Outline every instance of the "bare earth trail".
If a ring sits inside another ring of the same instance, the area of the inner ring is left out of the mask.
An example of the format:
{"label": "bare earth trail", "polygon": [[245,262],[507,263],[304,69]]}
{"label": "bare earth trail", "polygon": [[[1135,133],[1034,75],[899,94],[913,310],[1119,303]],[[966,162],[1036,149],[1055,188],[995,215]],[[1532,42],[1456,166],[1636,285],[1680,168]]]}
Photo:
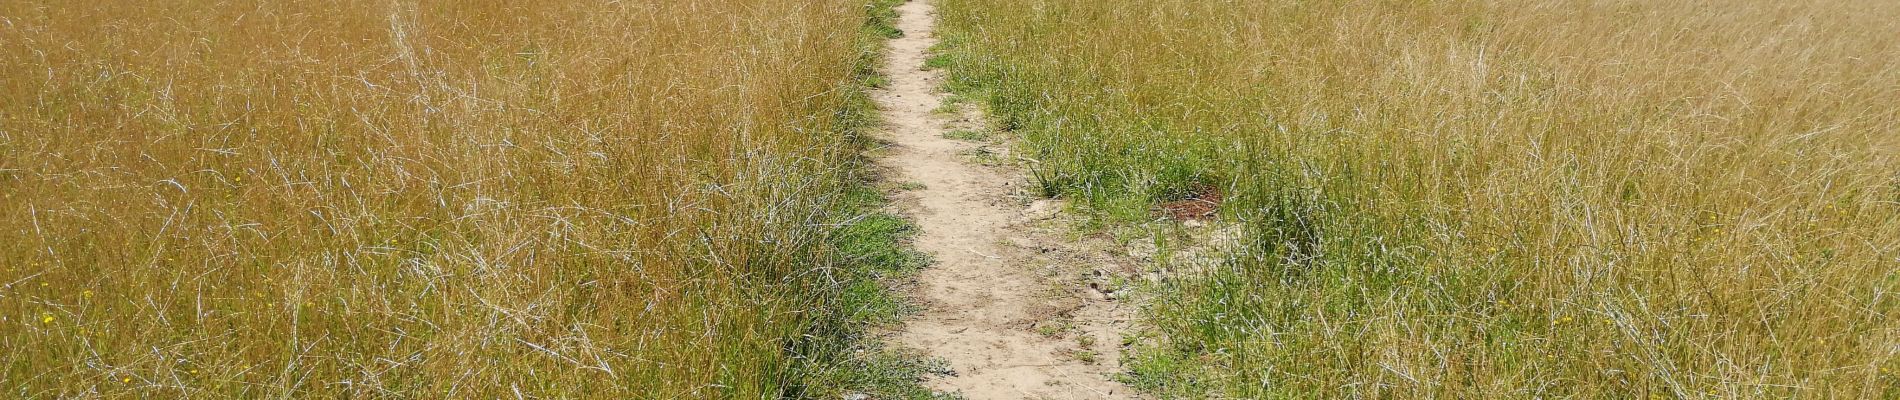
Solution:
{"label": "bare earth trail", "polygon": [[1046,223],[1057,207],[1050,201],[1033,201],[1017,192],[1023,177],[1012,168],[978,165],[968,154],[973,151],[1004,152],[987,144],[944,138],[950,128],[979,129],[984,119],[968,111],[958,114],[934,112],[942,103],[941,74],[922,68],[934,43],[934,7],[926,0],[914,0],[899,7],[902,38],[891,40],[884,72],[890,80],[889,87],[874,94],[888,121],[889,154],[882,162],[895,181],[921,183],[923,188],[899,194],[899,202],[922,230],[913,244],[935,261],[909,290],[924,309],[891,336],[900,344],[948,361],[951,370],[926,382],[937,391],[960,394],[971,399],[1135,399],[1130,389],[1110,378],[1119,368],[1120,329],[1128,322],[1123,309],[1108,292],[1091,290],[1088,281],[1120,269],[1114,261],[1059,238]]}

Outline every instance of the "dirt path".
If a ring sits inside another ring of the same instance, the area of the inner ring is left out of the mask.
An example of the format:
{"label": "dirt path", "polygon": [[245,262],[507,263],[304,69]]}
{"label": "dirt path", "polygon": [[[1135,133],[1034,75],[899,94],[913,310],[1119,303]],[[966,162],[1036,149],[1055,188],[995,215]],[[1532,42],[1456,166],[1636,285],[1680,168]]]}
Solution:
{"label": "dirt path", "polygon": [[983,119],[969,110],[958,113],[936,113],[944,95],[937,91],[943,78],[938,72],[922,69],[928,51],[934,44],[934,7],[926,0],[914,0],[899,8],[904,37],[891,41],[884,72],[890,79],[889,89],[874,94],[889,123],[890,155],[881,162],[894,173],[893,181],[921,183],[921,187],[898,195],[899,204],[922,228],[914,246],[931,255],[935,263],[922,273],[910,292],[926,308],[894,334],[896,342],[948,361],[951,371],[930,378],[929,386],[943,392],[960,393],[970,399],[1134,399],[1128,388],[1109,379],[1119,368],[1121,329],[1128,319],[1102,279],[1121,268],[1079,245],[1061,240],[1047,221],[1059,207],[1048,201],[1033,201],[1019,193],[1023,177],[1011,167],[979,165],[971,154],[1006,154],[1008,147],[943,137],[951,129],[981,129]]}

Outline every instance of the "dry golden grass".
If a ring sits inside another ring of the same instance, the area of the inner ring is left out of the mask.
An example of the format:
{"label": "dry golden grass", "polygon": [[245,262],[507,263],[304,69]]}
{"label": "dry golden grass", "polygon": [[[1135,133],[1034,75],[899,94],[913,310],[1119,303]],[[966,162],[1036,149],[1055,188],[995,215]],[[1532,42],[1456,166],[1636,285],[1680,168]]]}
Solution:
{"label": "dry golden grass", "polygon": [[793,351],[835,296],[826,239],[855,146],[842,134],[865,117],[854,112],[866,6],[856,1],[457,1],[60,1],[0,1],[0,349],[0,392],[25,398],[136,394],[163,397],[637,397],[642,398],[771,397],[804,380]]}
{"label": "dry golden grass", "polygon": [[1079,198],[1107,213],[1140,219],[1151,203],[1178,199],[1185,189],[1206,183],[1233,189],[1223,216],[1248,228],[1247,245],[1233,249],[1228,267],[1161,290],[1152,318],[1162,343],[1143,352],[1131,379],[1151,390],[1174,396],[1287,397],[1892,398],[1900,390],[1900,116],[1900,3],[1838,0],[1695,2],[1529,0],[1411,2],[1360,0],[1334,2],[1143,0],[1135,4],[1082,0],[944,0],[955,86],[987,95],[994,112],[1024,136],[1051,193]]}

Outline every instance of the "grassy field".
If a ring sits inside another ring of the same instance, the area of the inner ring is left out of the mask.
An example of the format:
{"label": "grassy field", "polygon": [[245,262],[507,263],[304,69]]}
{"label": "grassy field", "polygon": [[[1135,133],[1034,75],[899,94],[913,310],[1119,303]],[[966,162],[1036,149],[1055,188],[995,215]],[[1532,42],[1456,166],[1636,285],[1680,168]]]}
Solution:
{"label": "grassy field", "polygon": [[895,312],[872,277],[918,266],[917,257],[894,247],[906,224],[876,213],[879,193],[862,186],[860,129],[874,118],[862,93],[891,2],[762,0],[466,2],[241,0],[91,1],[0,1],[0,349],[0,393],[21,398],[120,396],[165,397],[713,398],[828,397],[841,388],[904,378],[867,375],[852,325]]}
{"label": "grassy field", "polygon": [[1129,381],[1163,397],[1720,398],[1894,398],[1900,396],[1900,116],[1900,9],[1900,3],[1837,0],[1698,2],[1523,0],[1383,1],[943,0],[947,47],[935,64],[951,68],[954,89],[985,102],[1004,127],[1020,137],[1048,194],[1077,200],[1103,221],[1149,221],[1151,204],[1222,191],[1221,219],[1246,233],[1220,267],[1150,288],[1156,299],[1147,314],[1157,340],[1136,353]]}

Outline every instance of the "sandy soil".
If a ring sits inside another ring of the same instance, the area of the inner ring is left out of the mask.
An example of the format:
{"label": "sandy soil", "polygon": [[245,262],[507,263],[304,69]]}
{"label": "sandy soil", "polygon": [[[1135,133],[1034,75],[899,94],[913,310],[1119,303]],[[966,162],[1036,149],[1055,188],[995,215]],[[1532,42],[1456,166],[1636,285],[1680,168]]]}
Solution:
{"label": "sandy soil", "polygon": [[904,37],[891,41],[884,71],[892,83],[875,95],[887,119],[891,149],[882,163],[892,172],[894,181],[921,183],[921,188],[897,195],[899,206],[922,228],[913,245],[932,256],[934,264],[906,289],[925,309],[891,335],[895,342],[947,361],[951,370],[928,379],[931,388],[976,399],[1135,399],[1132,390],[1110,378],[1119,368],[1121,337],[1130,313],[1116,299],[1107,277],[1125,272],[1126,266],[1103,253],[1062,238],[1052,219],[1061,206],[1049,200],[1033,200],[1021,193],[1023,176],[1010,166],[984,166],[969,154],[986,152],[1007,160],[1007,145],[949,139],[942,134],[953,129],[982,129],[983,118],[970,109],[957,113],[934,112],[942,104],[941,73],[922,69],[927,53],[934,43],[934,8],[927,0],[916,0],[899,7]]}

